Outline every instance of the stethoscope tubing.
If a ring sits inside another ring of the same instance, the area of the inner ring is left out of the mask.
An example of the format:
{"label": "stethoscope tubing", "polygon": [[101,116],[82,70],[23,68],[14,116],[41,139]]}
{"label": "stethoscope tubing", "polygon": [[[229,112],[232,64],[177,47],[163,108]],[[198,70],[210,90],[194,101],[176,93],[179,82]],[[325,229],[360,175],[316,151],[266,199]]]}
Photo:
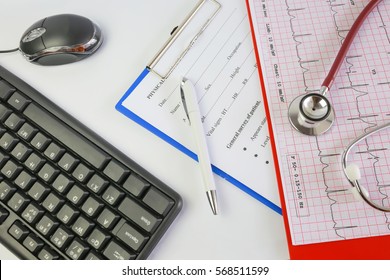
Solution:
{"label": "stethoscope tubing", "polygon": [[390,124],[390,123],[384,123],[386,124],[381,125],[370,131],[358,137],[351,142],[347,147],[342,155],[342,159],[341,159],[343,171],[345,176],[352,186],[355,187],[362,199],[371,206],[376,209],[379,210],[386,212],[390,212],[390,208],[388,207],[384,207],[380,205],[375,203],[367,196],[363,190],[363,187],[362,187],[357,179],[353,179],[349,177],[347,170],[348,162],[348,156],[350,152],[354,147],[356,144],[365,139],[371,136],[376,133],[389,128]]}
{"label": "stethoscope tubing", "polygon": [[334,61],[327,75],[322,84],[322,87],[326,87],[330,89],[339,70],[350,47],[360,28],[365,20],[375,7],[377,7],[379,3],[384,0],[371,0],[361,12],[353,24],[344,40]]}

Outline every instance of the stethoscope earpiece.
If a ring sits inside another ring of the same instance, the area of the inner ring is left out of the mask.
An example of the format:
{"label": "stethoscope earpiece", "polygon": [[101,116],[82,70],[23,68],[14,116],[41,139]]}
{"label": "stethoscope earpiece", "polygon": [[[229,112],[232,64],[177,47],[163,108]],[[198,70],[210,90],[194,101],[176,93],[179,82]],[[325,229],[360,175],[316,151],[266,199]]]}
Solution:
{"label": "stethoscope earpiece", "polygon": [[360,201],[363,200],[364,202],[362,195],[367,197],[368,198],[369,198],[369,194],[367,190],[361,186],[359,184],[359,190],[356,186],[356,182],[361,179],[361,174],[359,166],[353,163],[351,163],[346,166],[344,170],[344,173],[347,178],[351,183],[353,187],[350,190],[353,195],[355,199]]}
{"label": "stethoscope earpiece", "polygon": [[352,141],[346,148],[341,157],[342,169],[345,176],[351,185],[352,187],[351,191],[356,198],[364,201],[374,208],[381,211],[386,212],[390,212],[390,207],[376,203],[371,196],[367,188],[361,185],[360,181],[362,177],[360,169],[357,164],[348,162],[348,157],[352,149],[357,146],[360,141],[363,141],[374,134],[386,129],[390,128],[390,121],[369,131],[363,134]]}
{"label": "stethoscope earpiece", "polygon": [[361,180],[361,174],[359,166],[355,164],[351,163],[352,164],[348,164],[345,168],[345,174],[347,178],[351,181]]}

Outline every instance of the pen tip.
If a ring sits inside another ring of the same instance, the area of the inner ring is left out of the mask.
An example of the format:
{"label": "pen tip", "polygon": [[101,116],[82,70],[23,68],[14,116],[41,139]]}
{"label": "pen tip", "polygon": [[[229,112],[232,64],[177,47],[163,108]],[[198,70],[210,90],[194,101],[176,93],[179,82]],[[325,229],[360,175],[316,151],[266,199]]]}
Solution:
{"label": "pen tip", "polygon": [[214,215],[216,215],[218,214],[217,197],[216,192],[215,190],[211,190],[206,192],[209,202],[211,208]]}

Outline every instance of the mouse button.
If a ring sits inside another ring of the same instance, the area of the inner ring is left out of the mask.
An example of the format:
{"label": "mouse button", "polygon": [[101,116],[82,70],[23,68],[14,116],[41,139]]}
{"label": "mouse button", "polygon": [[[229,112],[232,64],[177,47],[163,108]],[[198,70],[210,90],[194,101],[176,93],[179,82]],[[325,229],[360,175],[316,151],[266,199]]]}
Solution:
{"label": "mouse button", "polygon": [[63,53],[61,54],[57,54],[53,55],[53,54],[40,57],[40,58],[33,62],[35,63],[46,66],[61,65],[75,62],[81,59],[79,56],[73,54]]}
{"label": "mouse button", "polygon": [[94,27],[91,21],[83,17],[75,15],[64,15],[58,16],[48,17],[42,26],[48,30],[42,35],[42,39],[46,47],[47,48],[78,45],[89,41],[93,35],[94,31]]}
{"label": "mouse button", "polygon": [[45,47],[40,37],[44,34],[46,30],[42,27],[42,25],[45,19],[43,19],[39,21],[30,26],[22,36],[20,40],[19,46],[21,51],[26,54],[30,54],[28,55],[34,54],[44,49]]}

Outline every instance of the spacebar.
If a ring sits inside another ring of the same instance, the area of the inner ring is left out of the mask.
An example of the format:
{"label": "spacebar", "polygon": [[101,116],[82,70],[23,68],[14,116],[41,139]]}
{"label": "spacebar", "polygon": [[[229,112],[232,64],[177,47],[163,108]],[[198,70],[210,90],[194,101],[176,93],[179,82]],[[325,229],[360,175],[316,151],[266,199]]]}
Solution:
{"label": "spacebar", "polygon": [[72,130],[61,122],[53,118],[53,116],[48,113],[32,103],[30,103],[24,112],[24,115],[31,119],[35,123],[40,126],[50,134],[87,161],[97,168],[101,169],[109,159],[108,155],[90,143]]}

